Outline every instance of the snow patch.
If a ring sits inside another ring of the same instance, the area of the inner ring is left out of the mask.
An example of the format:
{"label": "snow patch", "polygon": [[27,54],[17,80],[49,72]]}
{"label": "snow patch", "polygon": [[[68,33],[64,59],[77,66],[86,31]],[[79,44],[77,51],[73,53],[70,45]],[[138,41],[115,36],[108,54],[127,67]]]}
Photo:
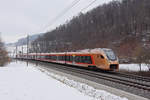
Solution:
{"label": "snow patch", "polygon": [[[140,71],[140,67],[139,64],[119,64],[119,69],[121,70],[134,71]],[[148,71],[149,70],[147,66],[144,64],[142,64],[141,67],[141,71]]]}
{"label": "snow patch", "polygon": [[66,77],[54,74],[55,73],[50,73],[43,69],[38,68],[40,67],[35,67],[35,65],[26,63],[27,62],[15,61],[17,62],[12,62],[8,65],[5,67],[0,67],[0,96],[1,100],[128,100],[125,98],[123,98],[109,93],[105,91],[99,90],[94,89],[94,88],[82,83],[76,82],[74,80],[70,80]]}
{"label": "snow patch", "polygon": [[91,97],[95,98],[95,100],[129,100],[126,98],[117,96],[107,92],[103,90],[98,90],[94,88],[83,83],[77,82],[73,80],[71,80],[66,77],[62,76],[52,73],[49,72],[44,69],[43,69],[39,67],[38,68],[39,70],[45,73],[49,76],[50,76],[59,81],[67,85],[76,89],[82,93],[83,93]]}

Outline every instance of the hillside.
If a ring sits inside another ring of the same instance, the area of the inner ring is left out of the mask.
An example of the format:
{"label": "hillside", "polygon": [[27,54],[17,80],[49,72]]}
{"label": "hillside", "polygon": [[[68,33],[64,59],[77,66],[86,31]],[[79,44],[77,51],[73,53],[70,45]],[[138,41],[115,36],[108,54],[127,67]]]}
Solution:
{"label": "hillside", "polygon": [[[7,46],[17,46],[15,45],[20,46],[28,44],[27,43],[27,37],[23,37],[25,38],[20,38],[17,42],[13,43],[9,43],[5,45]],[[43,33],[39,33],[41,34],[30,35],[29,38],[29,42],[32,42],[38,38],[38,37],[43,35]]]}
{"label": "hillside", "polygon": [[150,49],[150,0],[115,0],[107,4],[101,5],[98,7],[86,13],[85,14],[81,13],[77,16],[67,23],[63,25],[61,25],[54,30],[50,32],[45,33],[43,36],[35,40],[32,44],[32,51],[43,52],[51,52],[58,51],[56,52],[65,51],[71,51],[88,48],[110,48],[114,50],[119,57],[120,58],[130,58],[134,59],[135,58],[139,55],[141,51]]}

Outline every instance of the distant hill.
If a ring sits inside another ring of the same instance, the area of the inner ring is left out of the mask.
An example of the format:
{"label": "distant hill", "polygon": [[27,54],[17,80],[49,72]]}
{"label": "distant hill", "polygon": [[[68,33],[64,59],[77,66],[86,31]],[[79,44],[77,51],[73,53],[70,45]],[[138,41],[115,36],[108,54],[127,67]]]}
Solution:
{"label": "distant hill", "polygon": [[[23,38],[20,38],[17,42],[13,43],[9,43],[5,45],[7,46],[14,46],[18,45],[16,46],[26,45],[27,43],[27,37]],[[43,35],[43,33],[39,34],[37,34],[29,36],[29,42],[32,42],[38,38],[38,37]]]}

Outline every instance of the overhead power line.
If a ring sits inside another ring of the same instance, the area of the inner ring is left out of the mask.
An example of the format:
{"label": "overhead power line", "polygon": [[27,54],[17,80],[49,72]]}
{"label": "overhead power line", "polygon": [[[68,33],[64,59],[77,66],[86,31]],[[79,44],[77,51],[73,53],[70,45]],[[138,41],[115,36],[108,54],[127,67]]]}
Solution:
{"label": "overhead power line", "polygon": [[98,0],[95,0],[93,1],[88,5],[82,9],[81,8],[81,12],[87,9],[88,8]]}
{"label": "overhead power line", "polygon": [[63,16],[70,10],[77,4],[82,0],[75,0],[67,7],[59,14],[51,21],[47,24],[49,25],[47,25],[43,28],[46,28],[50,26],[54,23],[60,18]]}
{"label": "overhead power line", "polygon": [[[45,25],[44,29],[46,29],[46,28],[51,26],[52,25],[59,19],[62,17],[70,10],[82,0],[74,0],[73,2],[60,13],[51,21],[46,25]],[[93,0],[91,3],[86,6],[87,7],[82,8],[80,12],[84,11],[85,10],[95,3],[97,0]]]}

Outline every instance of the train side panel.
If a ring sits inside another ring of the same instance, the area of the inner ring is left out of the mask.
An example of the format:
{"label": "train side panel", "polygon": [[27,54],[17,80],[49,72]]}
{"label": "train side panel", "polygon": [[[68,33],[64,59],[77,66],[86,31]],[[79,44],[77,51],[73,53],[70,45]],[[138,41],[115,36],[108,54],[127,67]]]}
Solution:
{"label": "train side panel", "polygon": [[96,67],[104,70],[109,70],[109,65],[107,60],[101,57],[103,56],[100,54],[94,54],[93,56],[95,63]]}

